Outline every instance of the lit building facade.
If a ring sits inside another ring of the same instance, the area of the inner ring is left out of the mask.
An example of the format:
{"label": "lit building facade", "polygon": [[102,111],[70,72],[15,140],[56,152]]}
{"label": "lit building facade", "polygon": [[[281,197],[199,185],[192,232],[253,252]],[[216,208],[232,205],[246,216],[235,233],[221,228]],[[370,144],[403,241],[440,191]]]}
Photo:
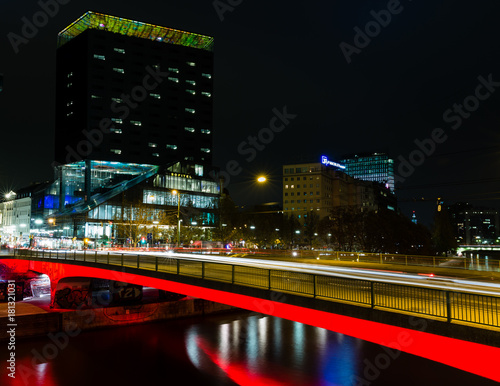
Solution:
{"label": "lit building facade", "polygon": [[455,233],[456,240],[459,245],[487,244],[489,245],[500,243],[500,229],[499,214],[498,210],[493,208],[475,207],[470,204],[461,202],[448,206],[448,210]]}
{"label": "lit building facade", "polygon": [[16,193],[12,192],[8,193],[4,199],[4,201],[0,203],[0,233],[1,243],[5,243],[13,245],[20,245],[29,244],[31,212],[31,205],[32,201],[31,196],[31,191],[28,189],[24,189]]}
{"label": "lit building facade", "polygon": [[332,209],[336,207],[355,207],[363,211],[377,210],[383,208],[395,210],[397,206],[396,199],[393,193],[381,184],[373,182],[360,180],[346,174],[342,169],[342,164],[326,162],[324,156],[320,162],[312,163],[291,164],[283,166],[283,213],[288,216],[293,215],[302,222],[314,211],[321,219],[330,215]]}
{"label": "lit building facade", "polygon": [[382,183],[393,192],[395,187],[394,172],[394,160],[384,153],[364,153],[362,154],[347,155],[339,162],[345,166],[345,173],[355,178],[367,181]]}

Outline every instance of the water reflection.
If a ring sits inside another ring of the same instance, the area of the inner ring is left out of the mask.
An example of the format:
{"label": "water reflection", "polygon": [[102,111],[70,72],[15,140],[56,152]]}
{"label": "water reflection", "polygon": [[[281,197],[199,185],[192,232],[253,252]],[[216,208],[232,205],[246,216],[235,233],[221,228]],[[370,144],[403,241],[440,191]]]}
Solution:
{"label": "water reflection", "polygon": [[[69,344],[54,358],[32,366],[33,350],[40,353],[52,342],[47,338],[20,340],[16,348],[18,375],[14,383],[8,378],[5,366],[0,367],[0,385],[60,386],[99,385],[143,385],[164,384],[173,385],[232,386],[236,385],[253,386],[309,386],[368,385],[372,386],[411,385],[436,385],[451,384],[484,386],[497,384],[479,377],[424,359],[401,353],[394,357],[389,365],[379,370],[368,366],[381,362],[381,355],[388,356],[381,346],[323,329],[269,316],[247,313],[237,315],[230,315],[173,321],[86,332],[70,340]],[[4,364],[8,354],[6,349],[0,349],[0,361]],[[27,382],[23,382],[21,369],[24,365]]]}

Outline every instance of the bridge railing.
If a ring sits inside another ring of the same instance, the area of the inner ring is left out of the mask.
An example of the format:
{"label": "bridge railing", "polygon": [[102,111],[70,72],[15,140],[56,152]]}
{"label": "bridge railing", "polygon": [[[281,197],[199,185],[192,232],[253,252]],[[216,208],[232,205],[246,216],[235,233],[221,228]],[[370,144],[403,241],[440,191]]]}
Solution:
{"label": "bridge railing", "polygon": [[14,251],[14,257],[40,260],[85,262],[142,269],[146,271],[157,271],[176,275],[196,277],[204,280],[217,281],[320,299],[347,303],[390,311],[411,313],[444,319],[449,322],[462,322],[481,327],[487,326],[500,328],[500,296],[493,296],[382,282],[367,280],[344,278],[327,275],[312,274],[283,269],[269,269],[247,266],[242,263],[235,264],[212,262],[158,255],[153,256],[149,255],[116,254],[80,251],[54,251],[19,249]]}

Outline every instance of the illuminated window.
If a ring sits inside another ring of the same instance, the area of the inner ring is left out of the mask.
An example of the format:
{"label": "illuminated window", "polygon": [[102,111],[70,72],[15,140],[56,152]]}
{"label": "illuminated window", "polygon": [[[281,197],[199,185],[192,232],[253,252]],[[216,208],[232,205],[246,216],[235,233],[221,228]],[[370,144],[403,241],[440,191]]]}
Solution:
{"label": "illuminated window", "polygon": [[113,132],[111,133],[122,134],[122,129],[112,128],[110,128],[110,131]]}
{"label": "illuminated window", "polygon": [[185,108],[185,111],[190,113],[193,114],[195,113],[195,109],[189,108]]}
{"label": "illuminated window", "polygon": [[160,95],[155,93],[151,93],[150,96],[156,99],[161,99],[161,96]]}
{"label": "illuminated window", "polygon": [[212,76],[210,75],[212,74],[202,73],[202,76],[208,79],[211,79]]}
{"label": "illuminated window", "polygon": [[197,83],[193,80],[186,80],[187,83],[192,85],[195,86],[196,84]]}
{"label": "illuminated window", "polygon": [[195,129],[191,127],[184,127],[184,130],[189,132],[194,133],[195,131]]}
{"label": "illuminated window", "polygon": [[137,126],[142,126],[142,123],[139,121],[131,120],[130,123]]}
{"label": "illuminated window", "polygon": [[159,153],[153,153],[152,156],[157,157],[159,157]]}
{"label": "illuminated window", "polygon": [[94,54],[94,58],[100,60],[104,60],[102,61],[106,60],[105,56],[104,55]]}
{"label": "illuminated window", "polygon": [[124,69],[120,68],[113,68],[113,72],[114,71],[118,73],[124,74],[125,73]]}
{"label": "illuminated window", "polygon": [[210,130],[206,129],[202,129],[199,131],[203,134],[210,134],[211,132]]}
{"label": "illuminated window", "polygon": [[210,149],[208,148],[202,148],[200,149],[202,152],[209,153],[210,153]]}
{"label": "illuminated window", "polygon": [[115,154],[121,154],[121,150],[119,149],[110,149],[111,152]]}
{"label": "illuminated window", "polygon": [[168,77],[168,80],[172,81],[176,83],[180,82],[179,81],[179,79],[174,77]]}
{"label": "illuminated window", "polygon": [[115,123],[121,124],[123,123],[122,119],[118,118],[111,118],[111,122],[112,121]]}
{"label": "illuminated window", "polygon": [[196,63],[192,62],[186,62],[189,66],[194,67],[196,66]]}
{"label": "illuminated window", "polygon": [[157,144],[155,143],[148,143],[149,148],[150,147],[155,148],[157,147]]}
{"label": "illuminated window", "polygon": [[177,145],[175,145],[167,144],[166,147],[167,149],[176,150],[177,150],[178,146],[177,148]]}
{"label": "illuminated window", "polygon": [[202,95],[209,97],[211,97],[211,93],[207,92],[201,92]]}
{"label": "illuminated window", "polygon": [[195,90],[187,89],[186,88],[186,92],[191,93],[189,94],[195,95],[196,94]]}
{"label": "illuminated window", "polygon": [[91,99],[100,99],[101,97],[100,96],[92,95],[91,94]]}
{"label": "illuminated window", "polygon": [[120,98],[116,98],[114,97],[112,98],[111,98],[114,102],[121,103],[124,101]]}
{"label": "illuminated window", "polygon": [[169,67],[168,70],[174,73],[179,73],[179,70],[177,68],[173,68]]}
{"label": "illuminated window", "polygon": [[114,48],[114,51],[122,54],[125,54],[125,50],[120,48]]}

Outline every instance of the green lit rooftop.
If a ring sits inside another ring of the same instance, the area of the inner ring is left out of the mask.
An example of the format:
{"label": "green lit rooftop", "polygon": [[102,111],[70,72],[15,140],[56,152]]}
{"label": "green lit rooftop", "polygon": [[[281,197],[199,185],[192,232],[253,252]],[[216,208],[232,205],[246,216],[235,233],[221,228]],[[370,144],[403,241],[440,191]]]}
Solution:
{"label": "green lit rooftop", "polygon": [[127,36],[136,37],[161,42],[212,51],[214,42],[213,37],[192,33],[136,21],[93,12],[89,11],[82,16],[58,34],[58,47],[62,46],[83,32],[88,29],[94,29],[112,32]]}

